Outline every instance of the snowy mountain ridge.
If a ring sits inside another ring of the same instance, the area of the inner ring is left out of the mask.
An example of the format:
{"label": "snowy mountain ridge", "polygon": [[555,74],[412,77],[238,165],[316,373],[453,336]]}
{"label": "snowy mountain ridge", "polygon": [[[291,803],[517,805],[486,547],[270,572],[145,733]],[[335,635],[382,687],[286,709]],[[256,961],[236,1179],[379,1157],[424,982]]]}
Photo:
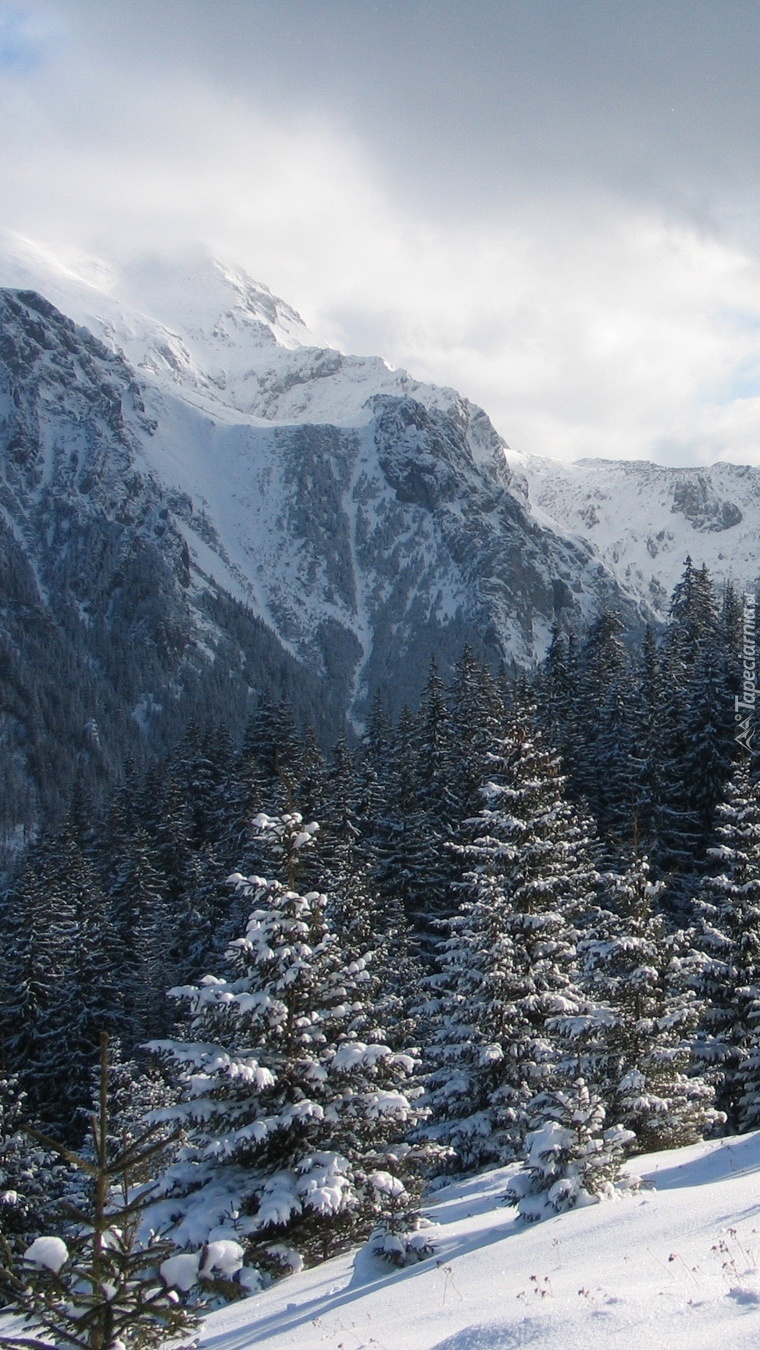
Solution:
{"label": "snowy mountain ridge", "polygon": [[368,398],[380,393],[414,397],[426,406],[444,409],[462,400],[455,391],[421,383],[377,357],[352,357],[329,347],[308,329],[296,311],[242,271],[200,251],[178,262],[149,258],[122,266],[82,255],[59,255],[7,231],[0,231],[0,287],[38,290],[69,317],[95,334],[110,349],[122,353],[140,377],[167,393],[178,394],[224,420],[226,412],[268,422],[356,425],[369,420]]}
{"label": "snowy mountain ridge", "polygon": [[680,578],[687,555],[699,566],[704,563],[717,583],[731,581],[738,590],[755,588],[759,571],[757,541],[760,530],[760,468],[723,461],[701,468],[661,466],[647,461],[611,461],[587,458],[573,464],[508,453],[513,471],[523,477],[533,508],[556,527],[588,542],[627,593],[651,607],[657,617],[665,618],[673,588]]}
{"label": "snowy mountain ridge", "polygon": [[[145,386],[148,403],[157,402],[154,414],[160,422],[177,399],[217,424],[254,427],[310,424],[359,429],[371,423],[377,395],[413,399],[429,411],[455,413],[475,463],[497,473],[545,530],[590,548],[633,603],[662,618],[687,554],[706,564],[719,582],[729,578],[741,587],[754,584],[758,572],[752,541],[760,528],[760,469],[724,462],[700,469],[666,467],[642,461],[581,460],[573,464],[509,451],[484,414],[453,389],[422,383],[378,357],[352,357],[325,345],[292,308],[238,269],[199,251],[179,262],[150,258],[121,265],[79,254],[54,252],[10,232],[0,230],[0,286],[37,289],[67,315],[99,337],[109,349],[123,354]],[[208,476],[197,472],[205,457],[201,450],[191,464],[186,453],[177,469],[192,476],[193,488],[175,478],[172,487],[205,497]],[[162,448],[151,468],[162,477],[172,470]],[[226,581],[240,595],[240,582]]]}
{"label": "snowy mountain ridge", "polygon": [[[322,727],[361,726],[375,695],[395,714],[416,702],[434,656],[446,678],[466,643],[493,668],[530,669],[543,657],[555,624],[580,631],[605,605],[614,607],[631,629],[663,613],[687,554],[744,587],[754,581],[753,539],[760,527],[760,472],[726,464],[710,470],[667,470],[644,464],[557,464],[513,455],[483,411],[451,389],[420,383],[378,358],[352,357],[320,344],[294,310],[237,269],[199,254],[179,264],[150,260],[123,265],[53,252],[5,232],[0,239],[0,529],[6,542],[9,600],[0,622],[15,664],[8,694],[13,799],[30,801],[25,766],[34,734],[47,740],[53,713],[31,716],[32,690],[51,648],[19,621],[26,608],[37,616],[40,636],[50,619],[63,626],[76,718],[122,724],[121,752],[133,753],[127,728],[136,723],[149,741],[157,717],[213,681],[213,707],[244,707],[272,681],[307,711],[316,697]],[[112,654],[119,651],[132,672],[125,681]],[[86,688],[98,712],[78,711]]]}

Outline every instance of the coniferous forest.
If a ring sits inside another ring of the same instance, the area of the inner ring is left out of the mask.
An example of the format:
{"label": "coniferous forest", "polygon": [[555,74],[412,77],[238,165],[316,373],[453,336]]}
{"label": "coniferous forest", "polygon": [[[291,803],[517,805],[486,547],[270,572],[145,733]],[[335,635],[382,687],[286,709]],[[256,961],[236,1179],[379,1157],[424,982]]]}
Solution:
{"label": "coniferous forest", "polygon": [[[261,699],[238,745],[223,725],[191,725],[172,754],[146,770],[128,765],[103,811],[75,790],[63,828],[39,836],[6,886],[0,917],[3,964],[0,991],[0,1227],[4,1292],[36,1316],[65,1316],[68,1268],[90,1283],[86,1345],[109,1345],[115,1332],[103,1322],[105,1267],[113,1288],[143,1290],[141,1306],[118,1334],[139,1344],[140,1325],[167,1334],[177,1310],[241,1295],[286,1272],[368,1239],[389,1260],[403,1264],[429,1251],[419,1200],[430,1181],[509,1162],[523,1164],[506,1199],[531,1221],[611,1190],[625,1156],[760,1126],[760,790],[751,753],[736,740],[734,704],[742,679],[742,600],[688,560],[663,630],[630,638],[613,612],[601,612],[584,633],[555,632],[543,666],[518,680],[485,668],[467,648],[449,679],[433,664],[417,705],[392,722],[376,701],[363,736],[327,748],[281,704]],[[40,1287],[19,1289],[18,1262],[36,1241]],[[91,1233],[90,1266],[75,1265],[83,1233]],[[109,1238],[121,1205],[122,1249]]]}

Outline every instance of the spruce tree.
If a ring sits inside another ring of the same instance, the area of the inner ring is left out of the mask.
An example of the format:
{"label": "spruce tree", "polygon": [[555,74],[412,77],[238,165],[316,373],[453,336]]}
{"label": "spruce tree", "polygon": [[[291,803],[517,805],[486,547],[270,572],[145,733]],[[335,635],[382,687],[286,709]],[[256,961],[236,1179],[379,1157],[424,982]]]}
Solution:
{"label": "spruce tree", "polygon": [[688,682],[690,669],[714,633],[718,614],[718,606],[712,581],[706,566],[695,568],[691,556],[686,557],[683,573],[672,594],[669,615],[669,627],[666,642],[666,650],[672,669],[681,672],[681,678]]}
{"label": "spruce tree", "polygon": [[425,829],[420,832],[417,814],[417,763],[419,750],[414,717],[408,708],[404,708],[394,729],[386,761],[384,778],[379,806],[370,835],[375,877],[383,897],[398,897],[403,905],[406,916],[412,923],[416,919],[419,894],[419,885],[424,859]]}
{"label": "spruce tree", "polygon": [[751,776],[749,760],[745,756],[736,768],[723,801],[717,808],[716,846],[708,850],[719,871],[704,879],[695,905],[699,924],[695,937],[697,948],[695,990],[705,1006],[696,1052],[700,1063],[715,1083],[719,1108],[726,1112],[730,1129],[747,1128],[757,1115],[749,1112],[749,1095],[757,1086],[753,1041],[760,1016],[760,786]]}
{"label": "spruce tree", "polygon": [[275,1274],[293,1265],[323,1259],[385,1223],[382,1240],[394,1245],[401,1238],[390,1229],[413,1226],[418,1189],[415,1167],[405,1136],[419,1114],[407,1094],[414,1063],[412,1055],[394,1052],[383,1039],[368,999],[372,979],[363,956],[348,961],[328,920],[329,900],[322,892],[294,890],[299,854],[312,843],[317,828],[292,811],[278,818],[261,814],[256,822],[285,869],[287,882],[233,874],[231,881],[245,893],[252,907],[245,935],[231,945],[232,979],[207,976],[200,984],[172,991],[188,1016],[187,1039],[154,1044],[177,1079],[182,1099],[164,1115],[183,1124],[187,1140],[182,1160],[164,1175],[165,1209],[175,1217],[174,1240],[189,1247],[202,1245],[212,1229],[244,1244],[248,1266]]}
{"label": "spruce tree", "polygon": [[29,1123],[26,1096],[20,1089],[17,1078],[3,1076],[0,1080],[0,1243],[19,1256],[34,1238],[47,1231],[56,1220],[56,1212],[66,1189],[67,1169],[57,1156],[34,1141],[26,1130]]}
{"label": "spruce tree", "polygon": [[88,1105],[90,1071],[97,1059],[100,1031],[119,1028],[114,942],[105,900],[93,870],[69,831],[41,841],[30,854],[3,914],[4,959],[0,989],[0,1018],[5,1062],[9,1071],[18,1075],[21,1090],[27,1094],[30,1112],[47,1128],[55,1130],[73,1144],[82,1135],[78,1110]]}
{"label": "spruce tree", "polygon": [[700,1007],[691,985],[686,935],[669,930],[656,905],[664,886],[650,881],[648,861],[635,856],[624,872],[604,877],[604,906],[592,913],[579,944],[582,988],[607,1015],[598,1017],[587,1043],[584,1071],[602,1097],[608,1120],[633,1132],[639,1152],[675,1147],[697,1141],[722,1118],[714,1106],[712,1086],[693,1071],[692,1045]]}
{"label": "spruce tree", "polygon": [[673,592],[668,627],[662,652],[662,709],[660,719],[662,750],[659,766],[657,803],[655,813],[652,862],[658,877],[668,875],[674,878],[669,887],[672,908],[683,907],[684,895],[677,878],[692,875],[705,842],[704,823],[704,799],[700,800],[699,780],[703,771],[694,755],[700,739],[706,733],[712,757],[713,737],[711,731],[702,732],[702,720],[707,712],[709,726],[713,714],[704,707],[703,692],[710,698],[716,694],[711,680],[712,695],[705,690],[705,677],[710,668],[709,648],[714,641],[718,619],[717,602],[707,568],[694,569],[691,558],[687,558],[683,575]]}
{"label": "spruce tree", "polygon": [[662,767],[666,749],[666,737],[663,718],[664,706],[664,681],[661,656],[653,628],[648,624],[635,666],[632,684],[632,704],[634,735],[631,756],[633,792],[631,838],[633,848],[649,854],[655,845],[655,835],[662,781]]}
{"label": "spruce tree", "polygon": [[510,1204],[516,1205],[520,1219],[532,1222],[613,1196],[632,1133],[619,1125],[605,1126],[606,1112],[601,1097],[580,1078],[570,1085],[542,1095],[534,1104],[539,1123],[527,1136],[525,1168],[510,1180],[505,1197]]}
{"label": "spruce tree", "polygon": [[575,638],[554,625],[548,651],[537,681],[536,695],[541,727],[548,741],[558,751],[566,771],[571,770],[577,762],[578,716],[578,675],[577,646]]}
{"label": "spruce tree", "polygon": [[[332,776],[325,797],[334,819],[332,825],[320,829],[312,856],[329,899],[327,918],[349,963],[360,958],[366,964],[368,979],[365,991],[369,1009],[394,1049],[417,1042],[412,1005],[418,999],[422,973],[415,940],[399,897],[382,896],[371,867],[372,851],[363,838],[362,804],[358,798],[358,782],[352,761],[345,747],[339,744]],[[342,813],[337,804],[341,789],[345,794]]]}
{"label": "spruce tree", "polygon": [[472,817],[480,807],[480,789],[487,775],[487,756],[496,740],[503,735],[507,716],[505,706],[489,670],[478,661],[469,645],[465,647],[454,671],[454,678],[448,694],[451,744],[448,769],[448,792],[452,805],[451,816],[455,832],[461,822]]}
{"label": "spruce tree", "polygon": [[256,795],[260,804],[264,802],[274,803],[285,808],[292,800],[301,748],[293,715],[285,702],[273,704],[268,698],[261,696],[246,728],[242,753],[251,770],[256,785]]}
{"label": "spruce tree", "polygon": [[580,654],[575,746],[572,763],[574,786],[592,815],[609,854],[614,858],[631,840],[634,792],[632,759],[634,739],[631,713],[632,685],[628,656],[622,639],[623,625],[617,616],[606,609],[591,626]]}
{"label": "spruce tree", "polygon": [[529,1124],[528,1108],[537,1094],[557,1083],[561,1052],[548,1027],[552,1016],[584,1013],[583,998],[574,982],[577,921],[592,902],[597,878],[589,853],[590,833],[565,800],[559,764],[535,729],[532,709],[519,705],[512,718],[509,738],[497,743],[490,757],[493,777],[483,786],[484,808],[471,823],[472,842],[455,849],[465,869],[463,897],[459,912],[446,926],[448,934],[441,947],[440,972],[432,978],[432,1009],[436,1021],[426,1099],[433,1113],[429,1133],[453,1149],[457,1166],[466,1170],[520,1156]]}
{"label": "spruce tree", "polygon": [[41,1234],[25,1249],[23,1265],[7,1263],[0,1268],[0,1287],[11,1308],[21,1313],[32,1335],[0,1335],[0,1343],[12,1350],[37,1350],[52,1335],[56,1346],[90,1350],[113,1350],[114,1346],[135,1347],[161,1346],[194,1325],[161,1272],[174,1254],[173,1244],[151,1237],[142,1243],[137,1233],[147,1202],[144,1192],[132,1190],[132,1171],[145,1171],[156,1152],[155,1127],[143,1132],[124,1147],[111,1147],[109,1123],[108,1037],[101,1038],[98,1107],[91,1120],[93,1148],[88,1156],[43,1135],[37,1136],[42,1146],[56,1153],[86,1179],[86,1195],[80,1203],[68,1205],[69,1225],[59,1234]]}
{"label": "spruce tree", "polygon": [[173,982],[174,972],[168,951],[171,917],[166,901],[165,879],[156,867],[150,839],[140,825],[136,823],[128,838],[123,840],[111,858],[111,872],[108,884],[111,921],[119,954],[118,1001],[123,1011],[125,1033],[132,1045],[167,1030],[165,988]]}
{"label": "spruce tree", "polygon": [[407,843],[407,880],[409,917],[430,948],[433,921],[451,913],[454,906],[451,889],[453,867],[444,843],[451,837],[457,810],[456,796],[454,791],[455,763],[451,718],[437,664],[433,660],[421,699],[413,736],[414,772],[410,810],[403,824]]}
{"label": "spruce tree", "polygon": [[48,1046],[47,1031],[55,1004],[57,982],[63,979],[66,971],[67,933],[67,916],[56,903],[57,869],[53,839],[43,838],[28,853],[23,868],[8,892],[5,905],[0,913],[4,958],[0,972],[0,1020],[3,1061],[9,1072],[18,1074],[21,1089],[30,1093],[33,1111],[43,1104],[44,1093],[36,1089],[36,1071],[44,1061]]}
{"label": "spruce tree", "polygon": [[685,745],[682,768],[688,792],[686,799],[696,824],[697,834],[695,862],[701,864],[712,835],[717,805],[721,802],[732,771],[735,746],[733,712],[725,651],[718,626],[712,641],[705,641],[702,652],[695,666],[684,716]]}

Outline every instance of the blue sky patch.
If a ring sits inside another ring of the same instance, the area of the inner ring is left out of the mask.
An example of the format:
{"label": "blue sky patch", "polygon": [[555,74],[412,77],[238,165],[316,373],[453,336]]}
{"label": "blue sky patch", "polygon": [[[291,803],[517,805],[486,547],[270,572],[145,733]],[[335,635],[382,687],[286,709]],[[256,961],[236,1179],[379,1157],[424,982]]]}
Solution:
{"label": "blue sky patch", "polygon": [[44,41],[38,25],[30,13],[20,8],[0,9],[0,72],[18,73],[23,74],[39,66],[44,56]]}

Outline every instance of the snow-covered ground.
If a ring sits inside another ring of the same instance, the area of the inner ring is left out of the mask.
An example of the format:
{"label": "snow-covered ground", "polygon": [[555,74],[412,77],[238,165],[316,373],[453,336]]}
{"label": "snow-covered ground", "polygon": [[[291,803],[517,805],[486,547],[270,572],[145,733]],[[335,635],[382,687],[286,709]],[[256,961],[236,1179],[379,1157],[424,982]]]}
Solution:
{"label": "snow-covered ground", "polygon": [[435,1223],[435,1254],[409,1270],[391,1271],[361,1253],[346,1255],[284,1281],[264,1293],[208,1316],[202,1333],[202,1350],[246,1350],[248,1346],[326,1350],[505,1350],[525,1346],[575,1350],[652,1347],[674,1350],[756,1347],[760,1342],[760,1132],[636,1159],[629,1169],[646,1179],[641,1191],[525,1227],[501,1201],[508,1171],[497,1171],[442,1189],[426,1211]]}

